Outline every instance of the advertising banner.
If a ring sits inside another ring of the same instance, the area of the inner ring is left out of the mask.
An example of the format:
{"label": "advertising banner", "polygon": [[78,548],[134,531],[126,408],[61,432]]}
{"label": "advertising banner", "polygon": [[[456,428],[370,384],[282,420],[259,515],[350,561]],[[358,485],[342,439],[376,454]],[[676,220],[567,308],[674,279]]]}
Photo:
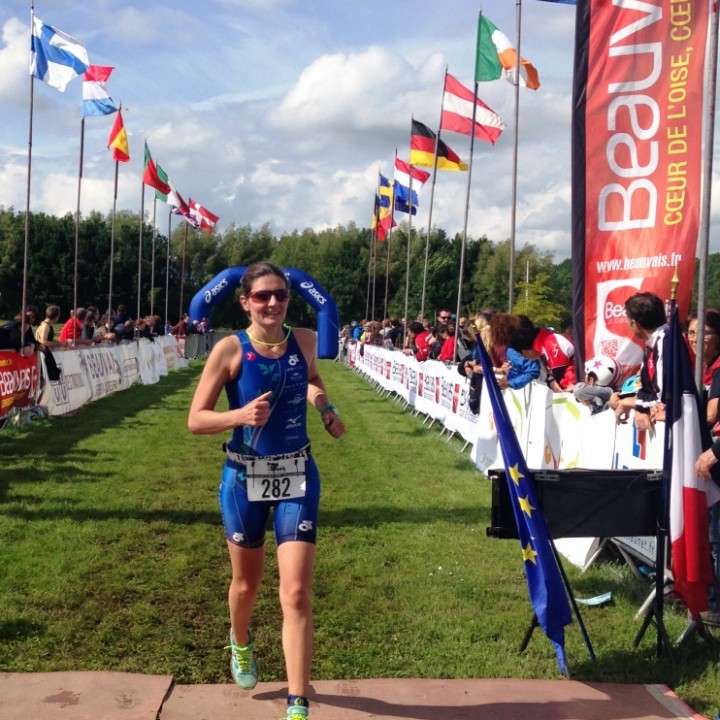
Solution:
{"label": "advertising banner", "polygon": [[14,351],[0,351],[0,417],[7,415],[13,408],[24,407],[32,403],[38,388],[38,362],[37,357],[26,358]]}
{"label": "advertising banner", "polygon": [[703,90],[708,17],[708,2],[667,3],[662,0],[635,2],[579,0],[576,45],[573,134],[573,317],[579,349],[585,359],[601,353],[617,358],[627,375],[639,366],[643,348],[630,330],[624,316],[624,300],[638,292],[651,292],[668,301],[674,272],[679,275],[678,304],[681,319],[689,313],[693,285],[701,199]]}

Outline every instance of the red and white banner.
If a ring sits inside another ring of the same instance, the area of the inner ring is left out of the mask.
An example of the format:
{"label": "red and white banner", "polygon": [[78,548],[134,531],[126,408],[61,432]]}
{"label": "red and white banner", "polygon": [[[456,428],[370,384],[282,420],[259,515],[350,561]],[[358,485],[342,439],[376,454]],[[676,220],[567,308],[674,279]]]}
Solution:
{"label": "red and white banner", "polygon": [[666,300],[670,295],[673,273],[679,272],[678,307],[683,319],[689,311],[693,285],[701,198],[703,91],[708,14],[708,2],[670,3],[659,0],[632,2],[625,0],[579,0],[576,45],[576,85],[574,93],[573,202],[574,323],[585,358],[601,353],[617,358],[626,369],[639,366],[643,349],[628,328],[624,315],[624,300],[638,292],[651,292]]}
{"label": "red and white banner", "polygon": [[4,417],[15,407],[24,407],[32,403],[37,392],[39,375],[38,370],[38,362],[35,356],[26,358],[14,351],[0,351],[0,417]]}

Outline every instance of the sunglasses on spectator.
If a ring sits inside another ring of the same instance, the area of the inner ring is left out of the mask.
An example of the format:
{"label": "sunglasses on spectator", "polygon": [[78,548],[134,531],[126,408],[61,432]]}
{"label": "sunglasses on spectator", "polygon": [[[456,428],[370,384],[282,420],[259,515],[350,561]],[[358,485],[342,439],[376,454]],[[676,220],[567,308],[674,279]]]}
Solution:
{"label": "sunglasses on spectator", "polygon": [[248,295],[248,298],[257,302],[264,303],[269,303],[273,295],[278,302],[285,302],[289,300],[290,294],[289,290],[282,288],[284,289],[251,291]]}
{"label": "sunglasses on spectator", "polygon": [[440,314],[439,319],[444,320],[449,320],[451,316],[447,315],[441,315]]}

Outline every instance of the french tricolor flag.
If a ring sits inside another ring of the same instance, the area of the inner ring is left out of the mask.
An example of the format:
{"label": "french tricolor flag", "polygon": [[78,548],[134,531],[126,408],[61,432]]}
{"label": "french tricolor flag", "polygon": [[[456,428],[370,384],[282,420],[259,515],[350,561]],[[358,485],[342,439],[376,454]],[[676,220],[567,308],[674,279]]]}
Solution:
{"label": "french tricolor flag", "polygon": [[664,395],[666,403],[666,425],[664,473],[670,480],[669,509],[669,523],[674,589],[681,596],[693,618],[697,619],[702,611],[708,609],[708,589],[713,583],[709,537],[708,508],[720,499],[720,491],[712,480],[699,477],[695,469],[695,462],[700,454],[711,445],[702,407],[694,381],[689,353],[683,340],[676,307],[670,321],[669,337],[665,340],[664,377]]}
{"label": "french tricolor flag", "polygon": [[84,74],[83,91],[83,117],[107,115],[116,112],[117,108],[114,104],[107,91],[106,87],[108,79],[114,68],[113,67],[90,65]]}

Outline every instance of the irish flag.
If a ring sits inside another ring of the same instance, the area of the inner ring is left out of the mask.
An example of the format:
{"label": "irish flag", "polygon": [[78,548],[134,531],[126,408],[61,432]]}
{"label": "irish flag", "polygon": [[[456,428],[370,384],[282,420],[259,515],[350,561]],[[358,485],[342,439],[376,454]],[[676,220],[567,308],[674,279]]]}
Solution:
{"label": "irish flag", "polygon": [[[478,23],[475,78],[477,82],[491,81],[503,77],[514,85],[516,81],[517,53],[505,34],[500,31],[494,24],[481,14]],[[539,77],[536,68],[527,60],[520,57],[520,75],[519,82],[520,86],[536,89],[540,87]]]}

